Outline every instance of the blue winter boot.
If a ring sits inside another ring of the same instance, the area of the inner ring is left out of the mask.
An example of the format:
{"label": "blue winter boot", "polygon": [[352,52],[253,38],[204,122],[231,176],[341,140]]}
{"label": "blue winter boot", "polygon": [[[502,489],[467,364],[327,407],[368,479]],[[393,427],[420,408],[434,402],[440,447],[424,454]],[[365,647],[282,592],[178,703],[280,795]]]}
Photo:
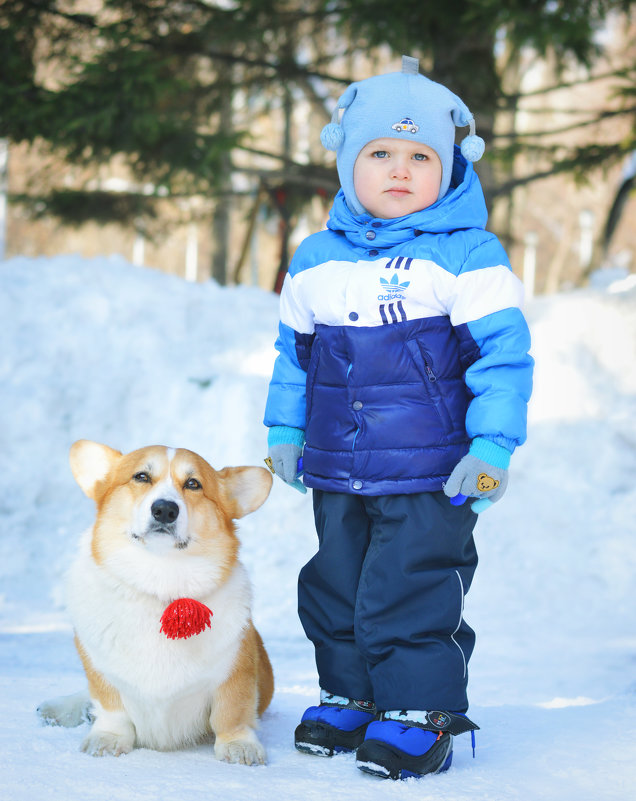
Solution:
{"label": "blue winter boot", "polygon": [[295,748],[302,752],[322,756],[331,756],[335,753],[354,751],[363,741],[367,727],[372,721],[377,720],[377,711],[374,703],[370,701],[359,701],[331,694],[321,689],[320,705],[309,707],[303,715],[301,722],[295,730]]}
{"label": "blue winter boot", "polygon": [[422,776],[431,773],[440,773],[449,769],[452,762],[452,736],[480,728],[464,716],[448,712],[434,712],[395,710],[382,713],[381,718],[368,726],[364,740],[357,750],[356,765],[362,771],[383,778],[388,778],[396,780]]}

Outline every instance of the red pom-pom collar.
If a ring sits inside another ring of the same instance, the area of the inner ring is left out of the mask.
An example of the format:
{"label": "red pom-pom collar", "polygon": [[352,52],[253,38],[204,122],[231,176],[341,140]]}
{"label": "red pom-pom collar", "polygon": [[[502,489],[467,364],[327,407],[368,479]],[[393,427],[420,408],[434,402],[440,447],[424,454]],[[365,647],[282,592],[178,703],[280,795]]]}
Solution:
{"label": "red pom-pom collar", "polygon": [[185,639],[200,633],[211,626],[212,611],[204,604],[194,599],[188,598],[180,598],[171,603],[162,614],[160,631],[171,639]]}

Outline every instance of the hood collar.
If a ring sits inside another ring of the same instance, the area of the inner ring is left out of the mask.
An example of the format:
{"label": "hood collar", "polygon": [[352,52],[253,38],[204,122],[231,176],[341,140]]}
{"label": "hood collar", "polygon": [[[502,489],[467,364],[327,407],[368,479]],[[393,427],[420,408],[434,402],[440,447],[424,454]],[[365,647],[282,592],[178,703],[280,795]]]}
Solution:
{"label": "hood collar", "polygon": [[348,208],[342,188],[336,195],[327,225],[329,229],[343,233],[352,244],[369,249],[387,248],[414,238],[422,233],[445,233],[464,228],[484,228],[487,221],[487,212],[482,189],[472,164],[462,156],[459,148],[455,145],[453,173],[451,187],[444,197],[425,209],[399,218],[381,219],[374,218],[366,213],[357,216]]}

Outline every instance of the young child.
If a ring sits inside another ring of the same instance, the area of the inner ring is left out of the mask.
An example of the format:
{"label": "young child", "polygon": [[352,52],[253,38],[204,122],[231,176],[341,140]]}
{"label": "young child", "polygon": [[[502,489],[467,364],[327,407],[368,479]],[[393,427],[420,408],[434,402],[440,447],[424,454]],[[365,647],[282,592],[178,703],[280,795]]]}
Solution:
{"label": "young child", "polygon": [[[277,357],[266,406],[270,466],[285,481],[301,490],[311,486],[320,550],[300,572],[299,614],[307,636],[313,642],[321,690],[320,703],[306,710],[294,736],[298,750],[323,755],[357,749],[356,764],[362,771],[394,779],[446,770],[452,760],[452,736],[478,727],[467,718],[467,664],[474,646],[474,633],[462,618],[463,604],[478,560],[472,534],[478,513],[504,494],[511,452],[523,442],[532,371],[528,328],[520,310],[522,289],[497,238],[484,230],[487,215],[481,188],[471,163],[484,152],[469,111],[457,95],[419,74],[417,60],[404,57],[402,72],[373,77],[348,86],[320,140],[336,152],[341,188],[334,201],[326,231],[307,237],[294,254],[282,291]],[[460,150],[454,146],[455,126],[471,126]]]}

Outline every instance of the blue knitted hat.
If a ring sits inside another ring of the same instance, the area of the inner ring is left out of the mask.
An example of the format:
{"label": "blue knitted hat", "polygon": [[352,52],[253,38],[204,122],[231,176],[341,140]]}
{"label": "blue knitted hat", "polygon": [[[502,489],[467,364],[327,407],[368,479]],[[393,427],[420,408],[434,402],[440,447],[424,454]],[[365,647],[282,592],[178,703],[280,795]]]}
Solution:
{"label": "blue knitted hat", "polygon": [[[442,167],[442,178],[438,199],[444,196],[449,188],[453,165],[455,127],[470,126],[469,134],[461,143],[462,154],[469,161],[478,161],[483,154],[485,146],[483,140],[475,134],[475,124],[472,115],[462,100],[445,87],[419,74],[417,59],[403,56],[401,72],[385,74],[351,84],[340,98],[332,117],[332,122],[324,127],[321,134],[321,141],[325,149],[337,151],[337,167],[341,185],[348,205],[356,215],[367,213],[356,196],[353,180],[354,165],[359,153],[368,142],[380,138],[398,138],[421,143],[431,147],[439,156]],[[340,110],[344,110],[340,119]]]}

